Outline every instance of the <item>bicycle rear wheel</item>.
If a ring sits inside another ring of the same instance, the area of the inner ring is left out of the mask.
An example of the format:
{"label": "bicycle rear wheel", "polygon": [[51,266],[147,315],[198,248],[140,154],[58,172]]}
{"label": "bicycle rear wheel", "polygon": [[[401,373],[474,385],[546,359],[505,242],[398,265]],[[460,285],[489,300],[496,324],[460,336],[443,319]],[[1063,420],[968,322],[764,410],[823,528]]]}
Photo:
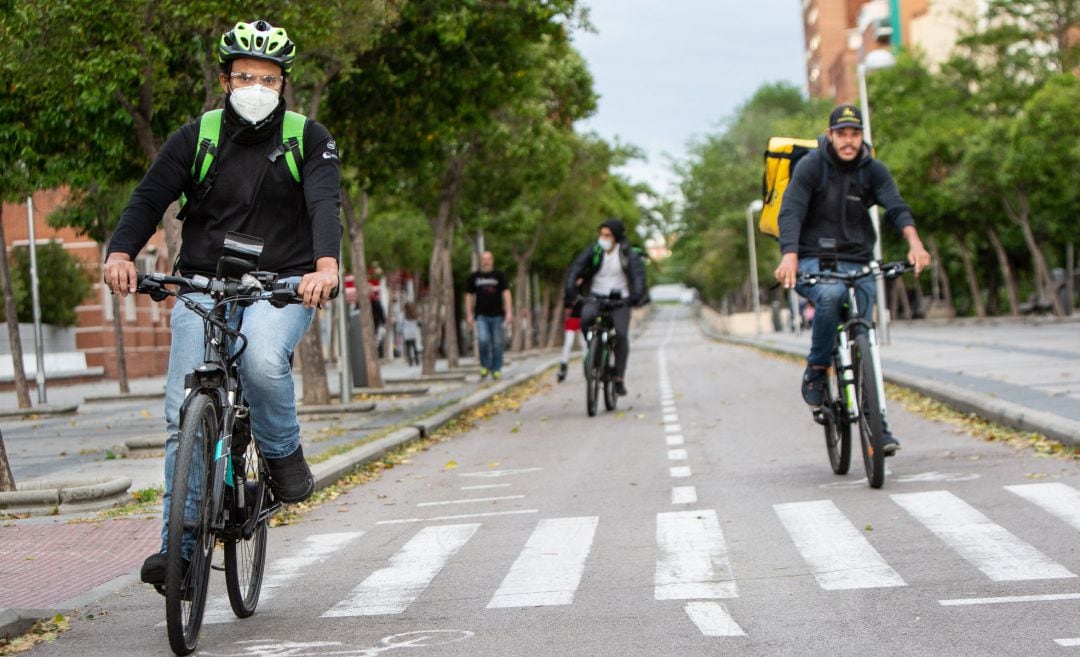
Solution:
{"label": "bicycle rear wheel", "polygon": [[885,482],[885,454],[883,446],[883,420],[868,336],[864,334],[856,337],[854,354],[856,383],[860,414],[859,421],[860,439],[868,482],[872,488],[880,488]]}
{"label": "bicycle rear wheel", "polygon": [[[196,649],[201,628],[216,537],[211,525],[212,515],[209,492],[212,488],[214,470],[209,461],[210,446],[217,438],[220,425],[218,409],[209,395],[197,394],[188,405],[180,429],[170,494],[170,510],[168,526],[166,583],[165,587],[167,631],[171,648],[177,655],[188,655]],[[185,533],[193,545],[186,561],[184,558]]]}
{"label": "bicycle rear wheel", "polygon": [[614,379],[615,374],[614,353],[613,349],[609,348],[604,350],[604,355],[602,369],[604,373],[603,382],[603,390],[605,407],[607,411],[612,411],[616,409],[617,405],[617,395],[614,388],[615,384]]}
{"label": "bicycle rear wheel", "polygon": [[[245,430],[243,438],[234,432],[234,439],[246,439],[247,447],[243,459],[244,475],[241,479],[244,490],[244,509],[237,509],[235,533],[224,542],[224,559],[227,591],[231,607],[238,618],[245,618],[253,614],[259,601],[265,565],[268,524],[269,492],[264,475],[265,471],[249,432]],[[243,530],[245,525],[252,527],[246,538]]]}
{"label": "bicycle rear wheel", "polygon": [[589,341],[584,363],[584,371],[586,383],[586,408],[588,416],[592,417],[596,415],[598,402],[600,379],[600,369],[598,365],[599,359],[599,335],[594,335],[593,339]]}
{"label": "bicycle rear wheel", "polygon": [[851,454],[851,424],[848,420],[837,368],[833,366],[828,372],[826,380],[825,393],[825,400],[824,435],[831,466],[834,473],[840,475],[847,474],[850,468]]}

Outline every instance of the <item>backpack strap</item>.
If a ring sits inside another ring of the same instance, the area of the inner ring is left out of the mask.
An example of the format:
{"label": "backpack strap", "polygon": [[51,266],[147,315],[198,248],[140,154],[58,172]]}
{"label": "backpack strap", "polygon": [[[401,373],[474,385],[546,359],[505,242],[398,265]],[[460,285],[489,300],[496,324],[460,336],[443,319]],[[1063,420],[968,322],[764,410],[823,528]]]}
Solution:
{"label": "backpack strap", "polygon": [[217,154],[223,116],[223,109],[215,109],[204,113],[200,118],[198,139],[195,158],[191,170],[192,177],[196,183],[201,183],[207,176]]}
{"label": "backpack strap", "polygon": [[284,157],[290,172],[295,182],[300,183],[303,159],[303,135],[307,120],[304,115],[290,111],[286,111],[282,124],[282,140],[285,150]]}

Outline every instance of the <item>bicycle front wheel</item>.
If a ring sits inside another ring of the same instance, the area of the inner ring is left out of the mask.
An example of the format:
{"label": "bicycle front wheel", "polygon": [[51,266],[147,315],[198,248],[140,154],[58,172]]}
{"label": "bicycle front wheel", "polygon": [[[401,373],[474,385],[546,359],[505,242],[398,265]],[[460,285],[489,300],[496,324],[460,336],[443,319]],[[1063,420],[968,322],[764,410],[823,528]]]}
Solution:
{"label": "bicycle front wheel", "polygon": [[604,373],[603,392],[606,411],[612,411],[616,409],[617,405],[617,397],[614,387],[615,366],[614,361],[614,350],[609,348],[605,351],[603,369]]}
{"label": "bicycle front wheel", "polygon": [[216,537],[211,525],[212,513],[209,500],[213,482],[213,469],[208,458],[211,444],[217,439],[220,425],[219,411],[209,395],[197,394],[188,405],[180,428],[171,489],[168,525],[166,585],[166,621],[170,646],[177,655],[187,655],[194,651],[197,645],[202,622]]}
{"label": "bicycle front wheel", "polygon": [[833,366],[827,374],[825,392],[825,411],[824,434],[831,467],[834,473],[838,475],[845,475],[849,472],[851,457],[851,424],[848,420],[837,368]]}
{"label": "bicycle front wheel", "polygon": [[871,488],[880,488],[885,482],[885,454],[883,446],[883,420],[876,382],[876,377],[868,336],[864,334],[856,337],[854,358],[856,365],[855,375],[860,414],[859,421],[859,432],[867,478]]}
{"label": "bicycle front wheel", "polygon": [[[248,444],[241,464],[235,461],[233,466],[242,465],[244,472],[241,483],[244,487],[244,507],[238,508],[236,514],[238,526],[234,528],[235,533],[224,542],[224,560],[227,592],[234,614],[241,619],[253,615],[259,600],[265,564],[270,498],[261,462],[254,443],[248,434]],[[245,539],[244,525],[251,525],[251,530]],[[234,439],[240,438],[234,432]]]}
{"label": "bicycle front wheel", "polygon": [[600,382],[599,353],[599,337],[595,336],[589,343],[584,362],[584,370],[586,385],[586,408],[588,416],[592,417],[596,415],[597,410]]}

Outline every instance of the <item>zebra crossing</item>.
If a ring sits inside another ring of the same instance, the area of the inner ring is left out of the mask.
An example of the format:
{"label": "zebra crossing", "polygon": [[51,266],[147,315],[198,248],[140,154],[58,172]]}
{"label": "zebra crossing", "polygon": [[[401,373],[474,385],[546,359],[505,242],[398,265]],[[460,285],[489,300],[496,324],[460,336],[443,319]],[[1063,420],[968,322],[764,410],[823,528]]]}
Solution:
{"label": "zebra crossing", "polygon": [[[714,508],[658,512],[655,517],[655,567],[651,590],[656,601],[685,601],[685,611],[705,636],[736,636],[743,633],[720,601],[739,598],[738,566],[727,546],[718,513]],[[1030,580],[1075,578],[1075,574],[953,493],[944,491],[891,494],[888,499],[924,529],[928,549],[948,548],[989,582],[1021,582]],[[863,531],[859,530],[832,499],[773,504],[776,519],[805,565],[804,571],[825,591],[909,587],[901,571],[913,564],[890,565]],[[590,563],[597,536],[605,530],[601,516],[539,519],[514,558],[504,563],[505,573],[494,592],[471,591],[467,597],[487,599],[486,609],[547,607],[572,604]],[[427,525],[419,529],[378,567],[364,576],[347,595],[320,615],[324,618],[396,615],[423,603],[422,596],[448,564],[485,529],[503,531],[506,527],[485,527],[483,522]],[[262,601],[288,597],[289,583],[346,550],[371,551],[366,541],[379,531],[374,527],[366,531],[309,535],[288,556],[268,562]],[[1039,483],[1003,487],[1044,515],[1048,529],[1080,530],[1076,504],[1080,491],[1063,483]],[[220,623],[232,620],[226,598],[210,599],[205,623]],[[942,606],[970,604],[963,600],[941,601]],[[689,505],[685,487],[678,494]],[[498,569],[498,564],[486,562],[485,567]]]}

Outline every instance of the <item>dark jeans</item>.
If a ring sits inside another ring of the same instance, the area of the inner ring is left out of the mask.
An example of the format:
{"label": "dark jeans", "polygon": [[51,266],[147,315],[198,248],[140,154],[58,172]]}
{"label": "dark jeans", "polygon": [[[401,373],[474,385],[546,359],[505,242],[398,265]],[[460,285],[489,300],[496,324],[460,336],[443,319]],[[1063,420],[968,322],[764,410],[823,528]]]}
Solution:
{"label": "dark jeans", "polygon": [[475,322],[481,367],[492,372],[501,372],[503,364],[503,355],[505,338],[504,327],[505,318],[501,316],[476,315]]}
{"label": "dark jeans", "polygon": [[404,350],[408,365],[411,366],[420,364],[420,359],[417,347],[417,341],[414,339],[409,339],[404,341]]}
{"label": "dark jeans", "polygon": [[[799,285],[795,290],[814,305],[811,339],[811,347],[807,360],[809,366],[830,366],[837,336],[837,326],[840,320],[841,309],[847,302],[847,287],[840,282],[828,281],[811,286]],[[871,277],[864,277],[857,282],[856,291],[862,318],[869,322],[872,318],[876,291],[875,280]],[[806,258],[799,261],[799,272],[819,270],[819,258]],[[837,265],[838,271],[849,272],[860,270],[864,265],[840,260]]]}
{"label": "dark jeans", "polygon": [[[629,346],[628,334],[631,312],[629,306],[623,305],[611,311],[612,320],[617,335],[614,349],[616,362],[616,376],[621,380],[624,376],[628,362]],[[589,298],[584,301],[581,313],[581,329],[585,334],[588,340],[592,338],[589,332],[593,323],[600,312],[600,299]]]}

